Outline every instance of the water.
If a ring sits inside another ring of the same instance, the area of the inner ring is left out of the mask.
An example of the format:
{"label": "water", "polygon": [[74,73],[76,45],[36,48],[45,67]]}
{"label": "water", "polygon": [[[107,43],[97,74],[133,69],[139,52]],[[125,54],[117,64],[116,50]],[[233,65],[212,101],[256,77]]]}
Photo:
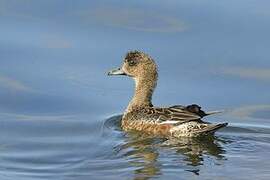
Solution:
{"label": "water", "polygon": [[[180,1],[170,0],[128,1],[112,0],[86,1],[56,0],[52,1],[20,0],[0,0],[0,144],[0,180],[37,180],[41,179],[45,180],[125,179],[270,179],[270,93],[270,57],[269,53],[270,41],[269,1],[240,0],[234,1]],[[122,77],[116,78],[106,77],[106,71],[121,64],[122,59],[126,52],[135,49],[145,51],[155,59],[159,67],[159,83],[153,98],[154,104],[162,106],[197,103],[207,110],[225,109],[223,114],[207,118],[211,122],[228,122],[230,126],[216,133],[215,137],[171,139],[165,139],[121,131],[119,124],[120,118],[133,92],[133,83],[131,79]]]}

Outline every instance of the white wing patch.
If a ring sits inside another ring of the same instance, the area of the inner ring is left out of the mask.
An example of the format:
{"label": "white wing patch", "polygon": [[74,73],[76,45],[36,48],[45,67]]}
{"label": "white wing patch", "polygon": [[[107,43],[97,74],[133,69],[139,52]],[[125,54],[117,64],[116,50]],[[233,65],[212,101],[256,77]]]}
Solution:
{"label": "white wing patch", "polygon": [[166,121],[165,121],[159,124],[175,124],[180,122],[178,121],[168,120]]}

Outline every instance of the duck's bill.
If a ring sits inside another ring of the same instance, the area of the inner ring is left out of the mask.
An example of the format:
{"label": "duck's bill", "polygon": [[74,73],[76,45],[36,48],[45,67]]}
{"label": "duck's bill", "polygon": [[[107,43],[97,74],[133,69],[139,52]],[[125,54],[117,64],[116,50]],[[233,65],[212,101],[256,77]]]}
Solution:
{"label": "duck's bill", "polygon": [[108,72],[108,76],[117,75],[126,75],[126,73],[120,68],[116,68],[118,69],[114,69]]}

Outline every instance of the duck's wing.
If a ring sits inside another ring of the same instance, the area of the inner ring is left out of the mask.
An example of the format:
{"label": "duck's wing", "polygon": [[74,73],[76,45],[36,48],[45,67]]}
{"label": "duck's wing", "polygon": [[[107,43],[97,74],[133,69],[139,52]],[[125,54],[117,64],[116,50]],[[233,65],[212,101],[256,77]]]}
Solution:
{"label": "duck's wing", "polygon": [[195,104],[194,104],[186,106],[178,105],[177,105],[165,108],[162,108],[154,107],[143,109],[145,118],[155,122],[155,123],[162,124],[170,124],[177,125],[188,122],[192,121],[196,121],[200,123],[204,122],[200,119],[204,117],[211,114],[220,113],[220,111],[205,112],[201,110],[201,107]]}
{"label": "duck's wing", "polygon": [[174,109],[179,109],[190,112],[191,113],[195,114],[201,117],[202,118],[209,115],[220,113],[224,112],[222,111],[210,111],[206,112],[200,109],[202,108],[200,106],[196,104],[192,104],[192,105],[185,106],[179,105],[172,106],[169,108]]}
{"label": "duck's wing", "polygon": [[184,123],[191,121],[195,121],[202,122],[201,119],[201,117],[195,113],[189,111],[181,106],[182,107],[178,107],[174,106],[175,107],[161,108],[153,107],[144,109],[143,111],[144,111],[145,118],[150,120],[155,123],[160,124],[172,124],[176,125]]}

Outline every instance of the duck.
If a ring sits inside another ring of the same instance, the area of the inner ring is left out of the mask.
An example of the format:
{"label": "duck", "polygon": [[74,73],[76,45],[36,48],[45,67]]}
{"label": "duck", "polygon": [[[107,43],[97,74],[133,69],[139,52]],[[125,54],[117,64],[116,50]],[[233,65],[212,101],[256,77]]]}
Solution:
{"label": "duck", "polygon": [[133,97],[125,110],[121,120],[121,128],[125,131],[134,131],[141,132],[153,135],[171,137],[194,137],[204,135],[214,134],[218,130],[228,125],[228,123],[222,123],[214,124],[201,120],[206,116],[222,112],[223,111],[214,111],[206,112],[202,110],[200,106],[196,104],[186,105],[177,105],[166,107],[157,107],[152,104],[152,96],[157,85],[158,75],[158,68],[153,58],[147,54],[143,52],[135,50],[136,51],[129,51],[124,58],[122,65],[120,68],[113,69],[108,72],[108,76],[127,76],[133,78],[135,82],[135,91]]}

